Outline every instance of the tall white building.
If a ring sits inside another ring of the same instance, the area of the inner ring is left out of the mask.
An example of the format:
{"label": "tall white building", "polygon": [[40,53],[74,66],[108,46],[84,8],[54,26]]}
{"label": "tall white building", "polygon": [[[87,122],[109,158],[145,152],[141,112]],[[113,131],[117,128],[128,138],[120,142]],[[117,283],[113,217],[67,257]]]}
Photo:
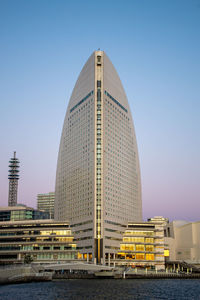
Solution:
{"label": "tall white building", "polygon": [[84,66],[79,76],[72,93],[65,118],[62,133],[57,165],[55,200],[55,219],[60,220],[68,220],[72,226],[78,246],[80,252],[90,257],[94,262],[103,263],[106,255],[116,252],[119,248],[123,233],[129,221],[142,221],[141,181],[137,145],[131,113],[126,95],[119,77],[112,63],[103,51],[95,51],[90,57]]}

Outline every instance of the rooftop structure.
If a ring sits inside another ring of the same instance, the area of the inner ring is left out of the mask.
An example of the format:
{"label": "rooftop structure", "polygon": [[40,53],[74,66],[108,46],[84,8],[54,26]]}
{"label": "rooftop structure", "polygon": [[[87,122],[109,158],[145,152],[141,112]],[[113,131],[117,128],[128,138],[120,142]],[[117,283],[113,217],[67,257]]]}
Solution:
{"label": "rooftop structure", "polygon": [[105,263],[106,256],[110,253],[116,252],[119,247],[120,240],[117,236],[119,231],[123,233],[129,221],[142,221],[142,211],[141,188],[139,160],[135,133],[131,113],[126,95],[119,77],[112,63],[103,51],[95,51],[90,57],[83,68],[74,87],[69,103],[64,122],[58,158],[57,166],[55,200],[55,219],[60,220],[69,220],[74,232],[78,247],[82,254],[89,254],[96,263]]}
{"label": "rooftop structure", "polygon": [[169,219],[167,218],[165,218],[161,216],[154,216],[156,217],[148,218],[148,222],[159,223],[166,225],[169,223]]}
{"label": "rooftop structure", "polygon": [[0,207],[0,222],[9,221],[13,221],[32,220],[45,219],[49,219],[49,213],[44,211],[33,209],[35,208],[28,207],[24,205],[18,205],[16,206]]}
{"label": "rooftop structure", "polygon": [[9,188],[8,201],[8,205],[11,206],[15,206],[17,203],[18,182],[19,178],[19,161],[16,157],[16,152],[14,152],[14,154],[13,158],[10,159],[9,164],[9,173],[8,177],[9,181]]}

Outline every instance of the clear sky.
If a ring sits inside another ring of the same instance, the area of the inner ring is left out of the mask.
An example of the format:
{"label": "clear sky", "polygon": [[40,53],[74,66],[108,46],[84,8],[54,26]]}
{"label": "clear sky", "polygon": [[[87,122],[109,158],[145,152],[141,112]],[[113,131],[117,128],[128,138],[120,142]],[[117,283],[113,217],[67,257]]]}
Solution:
{"label": "clear sky", "polygon": [[160,215],[174,219],[200,220],[200,15],[200,0],[138,0],[110,1],[26,0],[0,0],[0,169],[0,205],[7,206],[8,188],[8,161],[15,150],[21,163],[18,199],[22,203],[35,207],[37,194],[54,191],[57,157],[62,127],[69,98],[81,69],[92,52],[99,48],[107,53],[117,70],[125,88],[133,116],[138,145],[141,168],[144,218]]}

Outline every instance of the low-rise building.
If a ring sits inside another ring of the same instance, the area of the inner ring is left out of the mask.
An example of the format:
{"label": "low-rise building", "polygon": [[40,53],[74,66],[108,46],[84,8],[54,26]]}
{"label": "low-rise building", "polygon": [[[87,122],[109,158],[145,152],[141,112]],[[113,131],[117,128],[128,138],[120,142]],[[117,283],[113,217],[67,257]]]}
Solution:
{"label": "low-rise building", "polygon": [[200,265],[200,221],[196,222],[177,221],[173,221],[166,226],[165,231],[165,243],[169,249],[169,261],[177,261],[182,262],[184,261],[191,264],[195,264]]}
{"label": "low-rise building", "polygon": [[165,258],[164,235],[164,227],[166,220],[161,217],[156,217],[146,222],[129,222],[127,227],[122,237],[122,241],[120,244],[120,248],[118,252],[113,254],[109,255],[106,260],[108,265],[123,266],[127,266],[139,268],[164,269],[165,267]]}
{"label": "low-rise building", "polygon": [[77,257],[76,243],[74,243],[74,239],[68,222],[57,222],[50,220],[32,220],[28,221],[9,221],[0,223],[0,264],[17,263],[23,263],[28,254],[32,261],[42,263],[46,262],[50,263],[72,261],[76,259]]}
{"label": "low-rise building", "polygon": [[[80,260],[91,261],[92,257],[88,254],[82,254],[78,251],[74,237],[68,222],[55,221],[51,220],[27,220],[25,221],[12,221],[0,222],[0,263],[23,263],[28,255],[35,262],[42,263],[54,263]],[[113,249],[113,253],[109,253],[105,258],[105,264],[109,266],[124,266],[136,268],[160,269],[164,269],[165,265],[164,221],[158,218],[155,220],[151,219],[147,222],[129,222],[125,230],[117,235],[118,246]]]}

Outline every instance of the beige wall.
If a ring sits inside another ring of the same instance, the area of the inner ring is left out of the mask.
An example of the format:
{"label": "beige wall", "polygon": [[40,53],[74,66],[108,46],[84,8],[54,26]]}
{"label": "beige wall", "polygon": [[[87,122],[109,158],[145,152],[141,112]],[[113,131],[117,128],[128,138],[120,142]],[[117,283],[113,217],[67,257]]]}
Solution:
{"label": "beige wall", "polygon": [[178,223],[177,221],[171,223],[173,230],[174,234],[174,238],[170,237],[166,237],[165,240],[165,244],[168,244],[170,252],[170,260],[175,260],[191,262],[195,263],[199,263],[200,261],[200,222],[186,223],[188,224],[181,225],[179,221]]}

